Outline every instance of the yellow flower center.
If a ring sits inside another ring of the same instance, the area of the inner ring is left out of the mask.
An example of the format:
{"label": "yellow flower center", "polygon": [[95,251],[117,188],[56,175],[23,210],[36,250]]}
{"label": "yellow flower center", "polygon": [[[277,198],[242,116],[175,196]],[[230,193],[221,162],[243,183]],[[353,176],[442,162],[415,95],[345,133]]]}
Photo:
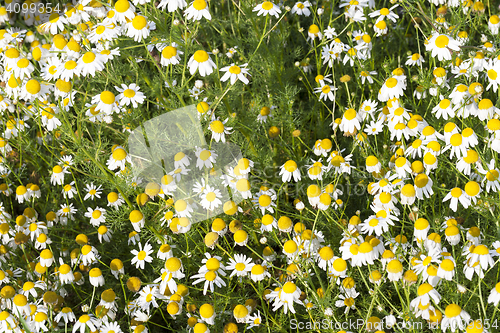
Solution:
{"label": "yellow flower center", "polygon": [[456,147],[461,145],[462,143],[462,135],[458,133],[454,134],[453,134],[450,139],[450,143],[451,145]]}
{"label": "yellow flower center", "polygon": [[193,6],[196,10],[200,11],[206,8],[207,6],[205,0],[196,0],[193,2]]}
{"label": "yellow flower center", "polygon": [[317,25],[313,24],[309,27],[308,32],[315,35],[316,34],[319,32],[319,27]]}
{"label": "yellow flower center", "polygon": [[452,197],[459,198],[462,194],[462,190],[460,188],[456,187],[452,189],[450,193],[451,193]]}
{"label": "yellow flower center", "polygon": [[126,151],[122,148],[117,148],[113,151],[112,155],[113,159],[117,161],[121,161],[125,159],[127,156],[127,155]]}
{"label": "yellow flower center", "polygon": [[473,197],[477,195],[478,195],[479,191],[480,191],[480,187],[478,183],[474,181],[471,181],[467,183],[465,187],[465,191],[468,195]]}
{"label": "yellow flower center", "polygon": [[24,58],[20,59],[17,63],[17,66],[20,68],[24,68],[28,67],[30,63],[28,59]]}
{"label": "yellow flower center", "polygon": [[115,6],[115,10],[120,13],[124,13],[125,12],[130,8],[130,4],[129,3],[127,0],[120,0],[116,2]]}
{"label": "yellow flower center", "polygon": [[451,304],[447,306],[445,310],[445,316],[449,318],[452,318],[458,316],[461,312],[462,311],[461,307],[456,304]]}
{"label": "yellow flower center", "polygon": [[[105,104],[110,105],[115,102],[115,96],[112,92],[108,91],[103,91],[100,95],[100,100]],[[123,0],[119,0],[121,1]]]}
{"label": "yellow flower center", "polygon": [[397,84],[398,83],[397,79],[393,78],[388,78],[390,79],[387,79],[385,83],[388,88],[394,88]]}
{"label": "yellow flower center", "polygon": [[145,28],[147,24],[147,21],[145,17],[141,15],[137,15],[132,21],[132,26],[137,30],[141,30]]}
{"label": "yellow flower center", "polygon": [[350,108],[351,109],[346,110],[344,114],[344,116],[347,120],[351,120],[355,118],[357,115],[356,111],[354,109]]}
{"label": "yellow flower center", "polygon": [[199,50],[194,53],[193,57],[196,62],[201,63],[206,62],[209,58],[209,56],[207,52],[202,50]]}
{"label": "yellow flower center", "polygon": [[273,3],[269,2],[270,1],[266,1],[262,4],[262,8],[267,11],[271,10],[273,7],[274,6]]}
{"label": "yellow flower center", "polygon": [[234,65],[229,68],[229,72],[233,74],[240,74],[241,72],[241,70],[239,66]]}
{"label": "yellow flower center", "polygon": [[295,292],[297,288],[295,284],[292,282],[286,282],[282,289],[285,293],[290,294],[291,294]]}
{"label": "yellow flower center", "polygon": [[174,272],[179,270],[181,266],[181,262],[178,258],[174,257],[172,257],[168,259],[167,260],[165,263],[165,268],[171,272]]}
{"label": "yellow flower center", "polygon": [[162,57],[167,58],[165,59],[170,59],[176,56],[177,54],[177,50],[175,47],[171,46],[166,46],[162,51]]}
{"label": "yellow flower center", "polygon": [[124,96],[128,98],[131,98],[135,96],[136,94],[137,93],[133,90],[131,89],[127,89],[123,91]]}
{"label": "yellow flower center", "polygon": [[211,122],[210,126],[211,130],[215,132],[216,133],[223,133],[224,131],[224,125],[221,121],[217,120],[216,120],[212,122]]}
{"label": "yellow flower center", "polygon": [[449,43],[449,39],[448,37],[444,35],[439,35],[435,40],[435,45],[439,48],[445,48]]}

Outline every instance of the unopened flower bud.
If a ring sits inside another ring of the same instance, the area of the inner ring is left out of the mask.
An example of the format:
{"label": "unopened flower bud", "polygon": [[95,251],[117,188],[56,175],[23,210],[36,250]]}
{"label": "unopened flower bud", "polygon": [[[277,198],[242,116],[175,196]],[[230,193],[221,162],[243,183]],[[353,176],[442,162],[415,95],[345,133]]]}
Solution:
{"label": "unopened flower bud", "polygon": [[196,80],[195,83],[195,87],[199,89],[201,89],[202,88],[204,84],[202,80]]}

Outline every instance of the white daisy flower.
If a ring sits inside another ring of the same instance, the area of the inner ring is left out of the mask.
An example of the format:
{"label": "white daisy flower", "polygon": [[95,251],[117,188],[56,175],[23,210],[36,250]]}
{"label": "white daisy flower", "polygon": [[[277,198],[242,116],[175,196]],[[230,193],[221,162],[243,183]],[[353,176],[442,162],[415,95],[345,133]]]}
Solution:
{"label": "white daisy flower", "polygon": [[258,11],[257,15],[260,16],[264,16],[271,15],[277,17],[275,18],[279,18],[279,14],[281,14],[281,11],[278,6],[274,5],[271,1],[266,1],[254,7],[252,11],[254,12]]}
{"label": "white daisy flower", "polygon": [[216,68],[216,64],[212,61],[209,55],[210,54],[203,50],[197,50],[193,55],[188,62],[188,67],[192,76],[198,69],[201,76],[203,77],[211,74],[214,68]]}
{"label": "white daisy flower", "polygon": [[142,104],[144,102],[145,96],[142,92],[139,91],[141,88],[134,83],[129,84],[128,86],[125,84],[121,84],[121,88],[116,86],[115,85],[115,89],[120,93],[116,98],[121,106],[128,105],[132,104],[134,108],[138,108],[138,104]]}
{"label": "white daisy flower", "polygon": [[449,36],[444,34],[435,33],[427,42],[425,45],[427,51],[431,51],[432,57],[437,57],[439,61],[448,60],[452,60],[452,51],[460,52],[460,44],[456,40]]}
{"label": "white daisy flower", "polygon": [[220,69],[221,72],[227,72],[221,77],[220,81],[224,82],[230,79],[231,84],[234,84],[238,79],[245,84],[249,84],[249,80],[245,77],[245,74],[250,76],[246,67],[249,63],[246,63],[240,66],[236,65],[233,63],[229,66],[227,66]]}
{"label": "white daisy flower", "polygon": [[211,20],[211,15],[208,9],[208,5],[206,1],[204,0],[194,0],[190,5],[184,12],[184,16],[189,20],[198,21],[202,19],[203,17],[208,20]]}

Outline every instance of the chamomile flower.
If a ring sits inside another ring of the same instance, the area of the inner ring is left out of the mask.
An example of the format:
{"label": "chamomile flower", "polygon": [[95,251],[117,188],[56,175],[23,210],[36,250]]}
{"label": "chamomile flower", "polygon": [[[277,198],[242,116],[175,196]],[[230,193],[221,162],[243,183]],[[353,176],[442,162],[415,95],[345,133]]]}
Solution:
{"label": "chamomile flower", "polygon": [[382,36],[387,34],[388,30],[387,24],[384,20],[380,20],[373,26],[376,34],[376,36]]}
{"label": "chamomile flower", "polygon": [[117,97],[118,102],[119,100],[119,105],[123,106],[127,106],[132,104],[134,108],[137,108],[139,104],[141,104],[144,102],[145,96],[142,92],[139,91],[141,88],[134,83],[129,84],[128,86],[125,84],[121,84],[121,88],[116,86],[115,85],[115,89],[120,93]]}
{"label": "chamomile flower", "polygon": [[441,323],[441,328],[444,333],[449,327],[453,333],[458,329],[464,330],[466,326],[470,319],[470,315],[458,305],[453,303],[446,306],[444,317]]}
{"label": "chamomile flower", "polygon": [[[106,115],[110,115],[118,110],[118,105],[116,102],[116,95],[111,92],[107,90],[100,92],[100,94],[96,95],[92,98],[92,104],[97,104],[95,108],[96,114],[99,113],[96,111],[101,111],[105,113]],[[125,0],[119,0],[122,1],[127,1]]]}
{"label": "chamomile flower", "polygon": [[158,5],[157,7],[162,10],[166,8],[167,8],[168,12],[174,12],[178,9],[182,9],[186,7],[187,5],[186,1],[184,0],[161,0]]}
{"label": "chamomile flower", "polygon": [[388,230],[389,225],[387,221],[390,221],[391,226],[393,224],[392,221],[372,215],[365,220],[359,225],[362,233],[370,235],[374,234],[378,236],[379,236],[388,231],[389,229]]}
{"label": "chamomile flower", "polygon": [[246,63],[240,66],[236,65],[233,63],[229,66],[227,66],[220,69],[221,72],[225,72],[225,74],[221,77],[220,81],[224,82],[230,79],[231,84],[233,84],[238,80],[239,80],[245,84],[249,84],[249,80],[245,77],[245,75],[249,75],[247,67],[248,63]]}
{"label": "chamomile flower", "polygon": [[333,92],[339,89],[335,87],[327,84],[326,84],[321,87],[318,87],[314,89],[315,94],[316,93],[320,93],[319,101],[320,100],[327,100],[327,98],[331,100],[329,101],[333,101],[334,100],[334,96]]}
{"label": "chamomile flower", "polygon": [[118,323],[119,322],[113,321],[115,322],[103,322],[102,326],[100,328],[100,332],[103,333],[123,333]]}
{"label": "chamomile flower", "polygon": [[308,35],[307,40],[313,42],[317,37],[320,41],[322,38],[322,34],[320,28],[315,24],[313,24],[309,26],[308,31]]}
{"label": "chamomile flower", "polygon": [[445,98],[442,95],[440,101],[432,110],[432,111],[438,119],[442,117],[442,118],[446,120],[455,116],[455,111],[453,106],[450,100]]}
{"label": "chamomile flower", "polygon": [[264,1],[263,3],[258,5],[254,7],[252,11],[254,12],[258,11],[257,15],[260,16],[264,16],[271,15],[277,17],[275,18],[279,18],[279,14],[281,14],[281,11],[278,6],[269,1]]}
{"label": "chamomile flower", "polygon": [[104,276],[103,278],[102,272],[99,268],[95,267],[89,271],[89,282],[96,288],[104,285],[105,283]]}
{"label": "chamomile flower", "polygon": [[490,60],[484,64],[484,69],[486,73],[488,80],[488,85],[486,86],[486,90],[488,90],[492,87],[493,87],[493,91],[496,93],[498,89],[498,85],[500,82],[500,63],[497,59],[497,61]]}
{"label": "chamomile flower", "polygon": [[275,106],[273,106],[269,107],[265,106],[263,107],[262,107],[257,117],[257,120],[261,123],[266,123],[267,119],[273,117],[273,114],[271,114],[271,111],[277,107]]}
{"label": "chamomile flower", "polygon": [[348,133],[353,134],[361,128],[361,118],[358,112],[352,108],[348,108],[344,113],[340,124],[339,129],[345,133]]}
{"label": "chamomile flower", "polygon": [[367,157],[365,163],[367,172],[373,172],[378,173],[380,172],[382,167],[380,162],[379,162],[378,158],[372,155],[371,155]]}
{"label": "chamomile flower", "polygon": [[115,3],[114,8],[113,15],[114,13],[113,20],[114,22],[118,22],[124,24],[128,23],[127,22],[127,18],[129,20],[133,20],[135,15],[135,8],[133,4],[132,4],[127,0],[120,0]]}
{"label": "chamomile flower", "polygon": [[199,283],[204,282],[203,295],[206,295],[207,291],[214,292],[214,286],[221,288],[226,286],[226,284],[223,279],[222,279],[218,270],[208,270],[204,271],[199,271],[199,273],[194,275],[189,278],[193,279],[197,279],[193,282],[193,286]]}
{"label": "chamomile flower", "polygon": [[494,193],[500,190],[500,181],[499,183],[500,170],[497,168],[495,168],[495,161],[493,158],[487,165],[487,166],[486,170],[482,170],[482,172],[485,176],[483,180],[482,181],[482,185],[486,184],[486,190],[488,193],[491,189]]}
{"label": "chamomile flower", "polygon": [[140,244],[139,242],[139,251],[133,249],[131,252],[134,256],[131,261],[131,264],[135,264],[136,268],[144,269],[144,263],[146,262],[150,263],[153,259],[150,255],[153,251],[151,244],[147,243],[145,244],[143,249],[141,242]]}
{"label": "chamomile flower", "polygon": [[456,265],[454,261],[450,259],[443,259],[439,266],[437,274],[440,277],[448,281],[451,281],[455,275],[455,267]]}
{"label": "chamomile flower", "polygon": [[299,168],[297,166],[296,162],[292,160],[290,160],[286,162],[281,166],[279,175],[282,176],[282,181],[285,182],[289,182],[292,178],[293,176],[294,181],[297,182],[301,180],[301,176]]}
{"label": "chamomile flower", "polygon": [[124,269],[123,262],[119,259],[113,259],[110,264],[110,268],[111,272],[116,279],[118,279],[120,274],[124,274]]}
{"label": "chamomile flower", "polygon": [[496,308],[500,302],[500,282],[495,285],[495,286],[490,292],[487,302],[490,303],[492,303]]}
{"label": "chamomile flower", "polygon": [[119,208],[125,201],[121,196],[122,195],[115,192],[111,192],[107,195],[107,199],[108,203],[107,206],[109,207],[113,207],[118,210]]}
{"label": "chamomile flower", "polygon": [[426,46],[426,50],[431,52],[432,57],[437,57],[439,61],[448,60],[452,60],[452,52],[455,51],[460,52],[460,44],[456,40],[449,36],[444,34],[435,33],[427,42]]}
{"label": "chamomile flower", "polygon": [[54,320],[57,322],[61,322],[61,318],[63,320],[65,324],[76,321],[76,317],[70,307],[63,307],[59,313],[55,316]]}
{"label": "chamomile flower", "polygon": [[455,187],[444,197],[443,202],[450,200],[450,207],[455,213],[457,210],[458,206],[458,202],[460,202],[464,208],[468,208],[471,203],[471,201],[467,194],[461,189],[457,187]]}
{"label": "chamomile flower", "polygon": [[116,146],[112,149],[112,153],[111,155],[106,163],[106,164],[110,170],[114,170],[118,168],[118,166],[121,170],[125,170],[126,164],[127,162],[130,163],[132,162],[130,155],[126,152],[124,148],[120,146]]}
{"label": "chamomile flower", "polygon": [[222,204],[222,201],[219,199],[222,198],[222,194],[220,190],[210,186],[211,185],[207,185],[205,189],[201,195],[200,195],[202,199],[201,202],[202,207],[210,211],[212,211],[218,207]]}
{"label": "chamomile flower", "polygon": [[232,132],[232,127],[227,127],[224,125],[228,122],[228,117],[226,120],[222,121],[217,117],[216,118],[214,113],[212,116],[211,124],[210,122],[209,129],[211,130],[212,134],[212,139],[213,139],[217,142],[226,142],[225,135],[227,134],[231,134]]}
{"label": "chamomile flower", "polygon": [[61,193],[63,194],[64,198],[67,198],[72,199],[77,192],[75,185],[75,181],[73,181],[69,184],[64,185]]}
{"label": "chamomile flower", "polygon": [[80,331],[80,333],[85,333],[87,328],[88,327],[90,331],[97,331],[99,327],[101,324],[101,320],[97,318],[92,314],[83,314],[85,315],[81,315],[74,325],[73,328],[73,333]]}
{"label": "chamomile flower", "polygon": [[395,23],[399,17],[398,15],[393,12],[393,11],[397,6],[398,8],[398,3],[390,8],[383,8],[379,10],[377,10],[369,14],[369,16],[373,18],[376,17],[376,23],[387,18],[394,22]]}
{"label": "chamomile flower", "polygon": [[289,281],[284,284],[282,288],[278,288],[277,290],[273,291],[265,296],[268,299],[273,299],[273,311],[275,311],[284,306],[284,313],[286,314],[289,312],[296,313],[296,312],[293,306],[294,303],[303,304],[300,300],[300,296],[301,292],[295,283]]}
{"label": "chamomile flower", "polygon": [[378,100],[384,102],[395,97],[398,98],[404,95],[404,86],[402,80],[399,80],[393,77],[391,77],[386,80],[382,86],[378,94]]}
{"label": "chamomile flower", "polygon": [[404,272],[402,263],[398,260],[397,259],[393,259],[387,264],[386,269],[388,276],[387,276],[390,281],[399,281],[402,277]]}
{"label": "chamomile flower", "polygon": [[54,185],[62,185],[64,182],[64,175],[69,173],[69,171],[65,168],[64,168],[59,165],[57,165],[53,167],[52,171],[51,180],[51,184]]}
{"label": "chamomile flower", "polygon": [[29,200],[30,196],[28,191],[26,187],[22,185],[21,185],[16,188],[16,199],[21,205],[25,200]]}
{"label": "chamomile flower", "polygon": [[318,267],[319,267],[326,271],[331,267],[334,261],[334,260],[338,258],[334,256],[334,252],[330,246],[324,246],[318,251],[317,256]]}
{"label": "chamomile flower", "polygon": [[100,243],[102,243],[104,239],[105,242],[110,242],[113,234],[112,230],[104,225],[99,226],[99,227],[97,231],[98,235],[98,239]]}
{"label": "chamomile flower", "polygon": [[417,293],[417,297],[410,302],[410,306],[416,310],[421,306],[429,305],[431,300],[437,305],[441,299],[441,295],[435,290],[433,286],[428,283],[422,283],[418,288]]}
{"label": "chamomile flower", "polygon": [[211,59],[209,55],[206,51],[202,50],[197,50],[190,59],[187,65],[188,65],[191,76],[198,70],[201,76],[204,77],[211,74],[216,66],[216,65]]}
{"label": "chamomile flower", "polygon": [[318,161],[314,161],[313,159],[310,160],[314,163],[311,165],[305,165],[308,169],[307,173],[310,179],[313,180],[322,180],[323,175],[327,169],[327,167],[323,165],[321,161],[321,157]]}
{"label": "chamomile flower", "polygon": [[254,265],[254,263],[252,263],[252,258],[248,257],[248,259],[245,255],[241,254],[235,254],[233,260],[233,258],[229,258],[229,262],[225,265],[226,270],[232,270],[232,272],[229,277],[235,276],[235,275],[241,278],[241,277],[245,277],[250,273],[252,268]]}
{"label": "chamomile flower", "polygon": [[457,132],[457,133],[449,135],[446,139],[446,143],[447,143],[446,147],[444,148],[442,152],[444,152],[448,150],[450,150],[450,158],[453,158],[455,156],[458,158],[460,158],[467,155],[467,150],[468,146],[466,142],[461,134]]}
{"label": "chamomile flower", "polygon": [[467,259],[469,263],[469,264],[473,264],[479,261],[479,265],[483,271],[488,269],[488,267],[493,267],[495,263],[493,259],[487,246],[482,244],[480,244],[476,246],[475,245],[472,251],[467,255]]}
{"label": "chamomile flower", "polygon": [[311,3],[308,1],[303,2],[299,1],[295,3],[296,4],[292,7],[291,12],[292,14],[303,15],[308,17],[311,13],[309,7],[311,7]]}
{"label": "chamomile flower", "polygon": [[67,264],[62,264],[58,269],[59,279],[62,284],[71,284],[75,279],[73,272],[71,268],[72,267]]}
{"label": "chamomile flower", "polygon": [[131,38],[133,38],[135,42],[140,42],[145,39],[149,36],[151,30],[155,28],[154,22],[148,22],[145,16],[140,15],[136,15],[130,22],[125,25],[127,29],[126,35]]}
{"label": "chamomile flower", "polygon": [[174,65],[179,64],[181,59],[180,55],[184,54],[184,52],[180,51],[177,44],[174,42],[170,45],[168,45],[162,49],[161,54],[161,58],[160,62],[162,66]]}
{"label": "chamomile flower", "polygon": [[97,186],[92,183],[85,185],[85,191],[87,192],[84,198],[84,200],[88,200],[89,199],[93,200],[96,198],[100,198],[100,194],[102,193],[102,185]]}
{"label": "chamomile flower", "polygon": [[415,53],[411,55],[409,55],[407,60],[405,64],[405,65],[412,66],[421,66],[425,61],[425,60],[419,53]]}
{"label": "chamomile flower", "polygon": [[252,197],[251,189],[251,185],[247,178],[242,178],[237,181],[235,186],[237,191],[240,193],[244,200]]}
{"label": "chamomile flower", "polygon": [[100,224],[105,222],[105,220],[106,210],[103,208],[97,207],[93,209],[89,207],[88,206],[86,214],[85,212],[85,217],[90,218],[90,222],[93,226],[98,227]]}
{"label": "chamomile flower", "polygon": [[211,169],[216,161],[216,159],[218,155],[215,151],[215,150],[204,149],[200,147],[196,147],[195,156],[196,154],[197,160],[196,167],[201,170],[204,167],[208,169]]}
{"label": "chamomile flower", "polygon": [[272,208],[277,206],[274,202],[277,198],[276,193],[272,190],[262,191],[262,190],[257,193],[256,194],[252,200],[256,208],[260,209],[263,215],[264,215],[266,211],[269,211],[270,213],[274,213],[274,208]]}
{"label": "chamomile flower", "polygon": [[132,210],[129,215],[129,219],[136,232],[140,232],[141,228],[143,228],[145,223],[144,216],[139,210]]}
{"label": "chamomile flower", "polygon": [[208,20],[211,20],[211,15],[208,9],[208,5],[206,1],[204,0],[194,0],[190,5],[184,12],[184,16],[189,20],[198,21],[202,19],[203,17]]}
{"label": "chamomile flower", "polygon": [[182,199],[178,199],[180,200],[175,201],[174,205],[175,211],[178,217],[180,218],[187,217],[187,218],[192,217],[191,213],[193,213],[194,209],[188,201]]}

